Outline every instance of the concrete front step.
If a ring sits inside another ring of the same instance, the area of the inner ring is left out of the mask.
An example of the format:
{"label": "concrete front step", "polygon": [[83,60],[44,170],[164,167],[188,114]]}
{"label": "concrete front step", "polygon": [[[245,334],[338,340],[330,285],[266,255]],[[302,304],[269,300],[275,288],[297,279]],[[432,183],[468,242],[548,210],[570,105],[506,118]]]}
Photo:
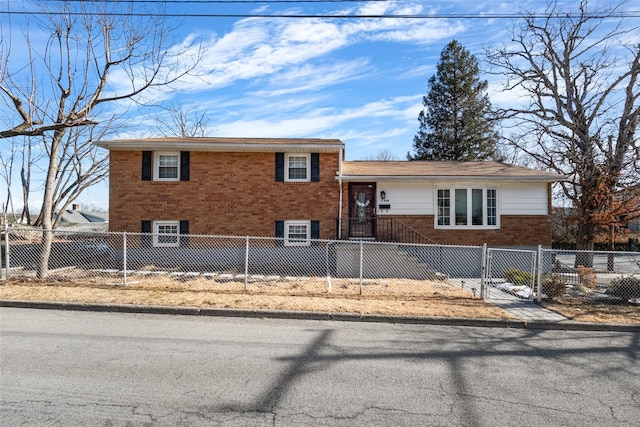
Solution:
{"label": "concrete front step", "polygon": [[[405,278],[418,280],[439,279],[439,273],[422,265],[414,258],[399,250],[397,245],[368,245],[363,252],[362,260],[363,278]],[[336,267],[336,273],[338,277],[358,277],[360,269],[360,247],[355,245],[343,245],[337,244],[336,249],[337,260]]]}

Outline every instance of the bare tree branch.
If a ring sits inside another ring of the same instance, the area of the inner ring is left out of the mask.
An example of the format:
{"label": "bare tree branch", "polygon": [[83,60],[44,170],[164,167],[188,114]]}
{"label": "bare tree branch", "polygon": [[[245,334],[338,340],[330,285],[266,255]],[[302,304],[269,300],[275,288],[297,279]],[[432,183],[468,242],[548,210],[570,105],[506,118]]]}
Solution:
{"label": "bare tree branch", "polygon": [[[42,208],[37,223],[45,230],[57,228],[59,217],[54,214],[65,208],[87,188],[104,179],[107,173],[107,154],[92,143],[97,139],[117,131],[123,124],[121,101],[142,102],[140,96],[154,89],[170,88],[172,84],[191,74],[200,60],[203,52],[197,44],[178,44],[177,49],[168,39],[171,29],[162,17],[138,17],[130,12],[134,2],[67,1],[47,3],[42,1],[43,13],[38,17],[39,33],[49,35],[45,43],[37,44],[29,37],[29,28],[25,28],[23,45],[28,51],[28,61],[23,64],[8,60],[12,49],[3,44],[0,61],[3,66],[0,76],[0,97],[9,108],[4,114],[5,121],[9,112],[19,119],[19,124],[0,131],[0,138],[23,136],[33,137],[42,143],[41,151],[47,154]],[[44,232],[39,277],[46,277],[52,233]],[[54,7],[56,13],[47,13],[47,7]],[[107,107],[117,103],[117,108]]]}
{"label": "bare tree branch", "polygon": [[549,170],[568,176],[568,181],[561,183],[564,195],[572,202],[581,221],[578,231],[578,243],[591,246],[599,227],[607,227],[622,218],[620,207],[628,205],[625,200],[631,193],[624,188],[633,183],[637,184],[638,158],[638,123],[640,115],[640,45],[625,45],[626,35],[635,34],[640,30],[638,25],[625,25],[622,19],[605,19],[617,9],[601,10],[595,15],[588,8],[587,0],[583,0],[578,7],[581,14],[577,17],[561,16],[555,3],[549,6],[546,19],[528,15],[523,16],[523,26],[514,29],[511,45],[487,51],[487,57],[495,72],[506,76],[505,89],[522,91],[530,96],[527,106],[505,108],[499,111],[504,123],[510,123],[511,135],[505,135],[511,144]]}

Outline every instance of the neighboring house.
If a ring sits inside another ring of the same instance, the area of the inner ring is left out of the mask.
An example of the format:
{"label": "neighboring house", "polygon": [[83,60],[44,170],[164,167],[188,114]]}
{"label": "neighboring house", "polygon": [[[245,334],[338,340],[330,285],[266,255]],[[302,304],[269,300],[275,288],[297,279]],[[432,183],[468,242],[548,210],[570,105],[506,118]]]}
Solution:
{"label": "neighboring house", "polygon": [[531,169],[492,162],[412,162],[344,161],[344,143],[335,139],[201,138],[155,138],[147,139],[100,141],[96,144],[110,150],[110,231],[153,232],[155,246],[178,246],[183,234],[243,235],[284,237],[284,245],[310,245],[310,239],[356,238],[416,242],[416,236],[438,243],[476,245],[484,243],[494,246],[551,245],[550,185],[563,177]]}
{"label": "neighboring house", "polygon": [[73,204],[71,209],[67,209],[61,212],[56,213],[56,217],[61,216],[60,223],[64,225],[71,224],[80,224],[103,223],[108,223],[108,214],[105,212],[81,211],[78,204]]}

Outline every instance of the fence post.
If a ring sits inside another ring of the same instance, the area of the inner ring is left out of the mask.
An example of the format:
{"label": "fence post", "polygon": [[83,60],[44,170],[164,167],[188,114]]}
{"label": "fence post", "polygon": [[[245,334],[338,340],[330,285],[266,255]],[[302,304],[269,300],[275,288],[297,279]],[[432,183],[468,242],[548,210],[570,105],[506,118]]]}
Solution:
{"label": "fence post", "polygon": [[247,290],[248,286],[248,271],[249,253],[249,249],[250,241],[249,236],[246,236],[245,260],[245,266],[244,285],[244,289]]}
{"label": "fence post", "polygon": [[482,247],[481,258],[481,266],[480,289],[480,293],[481,297],[483,300],[487,298],[486,291],[486,286],[485,282],[486,272],[486,257],[487,245],[485,242]]}
{"label": "fence post", "polygon": [[128,285],[127,284],[127,239],[126,232],[123,232],[123,276],[124,286]]}
{"label": "fence post", "polygon": [[326,255],[325,260],[326,258],[326,269],[328,288],[328,293],[331,293],[332,291],[331,271],[330,270],[329,251],[329,247],[331,242],[326,242],[325,249],[326,247]]}
{"label": "fence post", "polygon": [[363,242],[361,239],[360,244],[360,257],[359,262],[360,266],[359,271],[359,287],[360,295],[362,295],[363,285]]}
{"label": "fence post", "polygon": [[542,299],[542,274],[543,254],[542,245],[538,245],[538,252],[537,259],[538,257],[537,264],[538,262],[537,275],[537,298],[536,298],[538,303],[541,303]]}
{"label": "fence post", "polygon": [[[4,225],[5,239],[5,252],[4,250],[5,255],[4,259],[5,259],[5,278],[7,281],[10,277],[10,264],[9,241],[9,237],[8,224],[6,221]],[[0,275],[1,277],[1,272],[2,266],[1,259],[0,261]]]}

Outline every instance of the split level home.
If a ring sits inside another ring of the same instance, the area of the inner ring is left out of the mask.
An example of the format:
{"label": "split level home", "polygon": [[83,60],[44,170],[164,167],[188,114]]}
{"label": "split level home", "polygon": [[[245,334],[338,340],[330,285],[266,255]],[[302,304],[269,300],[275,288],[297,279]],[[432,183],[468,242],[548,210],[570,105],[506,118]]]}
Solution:
{"label": "split level home", "polygon": [[357,239],[465,245],[516,246],[551,245],[551,184],[564,177],[537,170],[493,162],[345,161],[345,145],[338,139],[217,138],[151,138],[101,141],[96,144],[110,151],[109,191],[109,229],[113,231],[152,233],[154,246],[180,246],[180,237],[188,234],[281,237],[285,245],[310,245],[312,239]]}

